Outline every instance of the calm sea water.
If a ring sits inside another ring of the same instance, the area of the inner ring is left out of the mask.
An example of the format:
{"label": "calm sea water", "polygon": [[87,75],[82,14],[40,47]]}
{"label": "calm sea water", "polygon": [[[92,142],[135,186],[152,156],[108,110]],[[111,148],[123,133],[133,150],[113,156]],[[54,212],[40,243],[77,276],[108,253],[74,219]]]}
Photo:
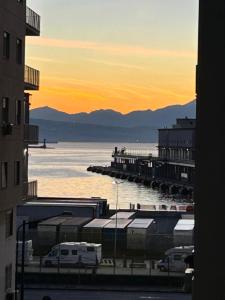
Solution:
{"label": "calm sea water", "polygon": [[[107,198],[111,208],[115,207],[116,197],[116,185],[112,184],[114,179],[112,177],[85,171],[89,165],[110,165],[112,157],[112,151],[115,146],[121,147],[125,146],[126,148],[147,153],[151,153],[157,156],[157,151],[156,144],[133,144],[129,143],[125,144],[107,143],[60,143],[56,144],[48,144],[49,147],[53,147],[53,149],[29,149],[29,180],[38,180],[38,196],[73,197],[90,197],[95,196]],[[153,204],[163,203],[164,204],[171,203],[171,199],[155,190],[133,182],[125,181],[117,187],[119,188],[118,195],[120,208],[128,208],[130,203]]]}

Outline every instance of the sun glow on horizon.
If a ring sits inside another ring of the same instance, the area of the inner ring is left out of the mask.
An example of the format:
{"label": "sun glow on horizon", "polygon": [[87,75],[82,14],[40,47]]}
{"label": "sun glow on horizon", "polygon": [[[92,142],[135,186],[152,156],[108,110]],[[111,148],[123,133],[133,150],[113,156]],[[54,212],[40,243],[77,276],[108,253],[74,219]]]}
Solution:
{"label": "sun glow on horizon", "polygon": [[[40,83],[40,91],[32,93],[31,108],[47,106],[70,113],[89,112],[100,109],[111,109],[125,113],[136,110],[156,109],[175,104],[185,104],[195,99],[195,67],[197,59],[197,42],[193,41],[196,36],[197,26],[188,29],[190,13],[194,13],[193,19],[197,13],[197,7],[194,0],[190,0],[189,4],[183,1],[171,0],[171,7],[160,0],[139,0],[140,6],[133,0],[116,3],[111,0],[105,1],[103,6],[102,0],[95,0],[95,7],[91,0],[87,0],[85,8],[82,0],[68,1],[68,6],[61,7],[56,0],[54,12],[48,10],[53,0],[40,0],[36,5],[39,9],[44,24],[41,37],[27,37],[27,64],[40,70],[41,74]],[[169,13],[174,13],[172,6],[181,7],[181,1],[189,13],[189,18],[183,14],[169,17]],[[162,25],[158,22],[151,10],[152,6],[162,20]],[[55,26],[60,15],[65,25]],[[96,8],[98,4],[104,18],[99,19],[99,12]],[[163,4],[171,12],[162,11]],[[178,22],[184,27],[179,29]],[[85,10],[86,19],[82,19]],[[30,0],[31,6],[35,2]],[[169,31],[174,34],[169,36]],[[127,10],[128,1],[130,5]],[[71,20],[69,16],[75,17]],[[133,28],[130,27],[133,21]]]}

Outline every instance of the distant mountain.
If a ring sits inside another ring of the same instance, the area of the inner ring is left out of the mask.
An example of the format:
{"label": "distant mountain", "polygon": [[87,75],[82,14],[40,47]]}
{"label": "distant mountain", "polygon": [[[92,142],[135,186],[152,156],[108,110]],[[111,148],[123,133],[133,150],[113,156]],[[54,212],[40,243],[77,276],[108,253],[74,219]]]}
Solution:
{"label": "distant mountain", "polygon": [[41,142],[44,138],[48,141],[56,140],[59,141],[65,141],[88,142],[157,142],[157,130],[152,129],[149,127],[135,127],[131,128],[106,126],[89,124],[84,124],[56,121],[52,121],[40,119],[32,119],[31,123],[39,126],[39,139]]}
{"label": "distant mountain", "polygon": [[118,112],[111,110],[97,110],[90,113],[67,114],[67,113],[56,110],[47,106],[38,108],[31,110],[30,115],[31,119],[40,119],[52,121],[58,121],[74,123],[99,125],[103,126],[124,127],[130,128],[135,127],[146,127],[157,128],[166,127],[170,126],[176,122],[176,118],[181,118],[186,116],[191,118],[195,118],[196,110],[195,106],[196,102],[195,100],[184,105],[176,105],[168,106],[164,108],[153,111],[152,110],[138,111],[134,111],[127,114],[122,114]]}

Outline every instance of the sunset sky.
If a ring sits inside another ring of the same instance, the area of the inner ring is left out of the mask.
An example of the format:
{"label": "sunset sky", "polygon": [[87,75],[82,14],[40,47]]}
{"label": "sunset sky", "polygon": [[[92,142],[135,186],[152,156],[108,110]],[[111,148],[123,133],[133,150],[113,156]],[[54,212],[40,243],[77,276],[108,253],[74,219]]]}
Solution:
{"label": "sunset sky", "polygon": [[198,0],[40,0],[28,0],[27,5],[41,15],[41,37],[27,37],[26,56],[26,63],[31,66],[41,71],[41,82],[40,91],[34,92],[31,100],[33,108],[47,105],[71,113],[85,111],[89,112],[98,109],[113,109],[124,113],[135,110],[155,109],[173,104],[183,104],[195,99],[195,67],[197,59],[197,32]]}

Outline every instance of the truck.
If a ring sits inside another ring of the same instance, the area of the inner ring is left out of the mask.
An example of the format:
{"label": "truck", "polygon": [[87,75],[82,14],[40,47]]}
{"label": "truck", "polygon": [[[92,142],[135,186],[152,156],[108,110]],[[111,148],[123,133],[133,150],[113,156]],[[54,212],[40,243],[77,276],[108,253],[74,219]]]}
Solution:
{"label": "truck", "polygon": [[78,267],[85,266],[97,266],[101,263],[102,259],[102,245],[98,244],[83,242],[64,242],[53,246],[51,250],[47,255],[42,258],[42,264],[47,267],[56,266],[80,266]]}
{"label": "truck", "polygon": [[165,253],[165,257],[158,262],[157,267],[160,271],[182,272],[185,272],[186,267],[185,258],[190,255],[194,253],[194,246],[178,246],[180,247],[175,247],[167,250]]}

